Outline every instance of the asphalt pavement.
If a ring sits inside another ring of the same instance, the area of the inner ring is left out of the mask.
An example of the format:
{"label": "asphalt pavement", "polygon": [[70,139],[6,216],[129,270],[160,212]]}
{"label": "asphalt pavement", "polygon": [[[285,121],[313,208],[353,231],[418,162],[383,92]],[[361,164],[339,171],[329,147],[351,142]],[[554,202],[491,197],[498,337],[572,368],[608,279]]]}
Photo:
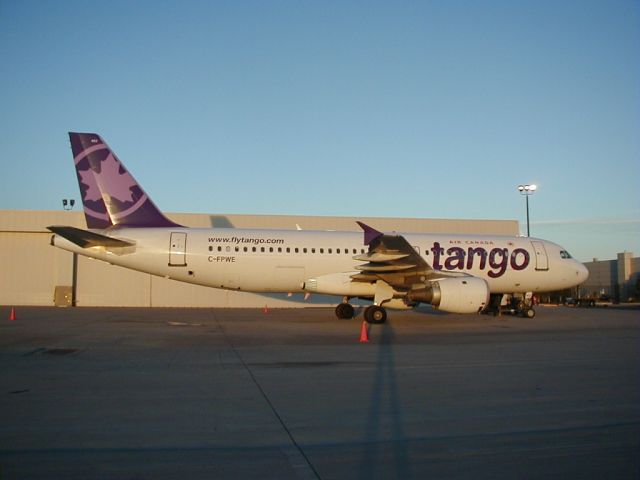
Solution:
{"label": "asphalt pavement", "polygon": [[640,309],[540,307],[536,318],[449,315],[431,311],[390,312],[387,324],[367,326],[369,343],[360,343],[362,314],[352,320],[339,320],[326,308],[269,310],[255,309],[16,308],[16,320],[9,321],[9,307],[0,308],[0,479],[134,479],[247,479],[345,479],[442,478],[461,479],[640,478]]}

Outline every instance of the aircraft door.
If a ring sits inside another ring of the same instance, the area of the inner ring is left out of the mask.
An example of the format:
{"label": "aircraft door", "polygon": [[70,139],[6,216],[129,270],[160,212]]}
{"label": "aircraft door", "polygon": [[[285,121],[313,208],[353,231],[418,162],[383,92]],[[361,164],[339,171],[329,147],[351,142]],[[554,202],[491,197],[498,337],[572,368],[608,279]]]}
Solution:
{"label": "aircraft door", "polygon": [[548,257],[543,242],[537,241],[532,241],[532,246],[533,244],[536,260],[536,270],[541,271],[545,271],[549,269]]}
{"label": "aircraft door", "polygon": [[182,232],[172,232],[170,235],[169,265],[170,266],[186,266],[186,246],[187,234]]}

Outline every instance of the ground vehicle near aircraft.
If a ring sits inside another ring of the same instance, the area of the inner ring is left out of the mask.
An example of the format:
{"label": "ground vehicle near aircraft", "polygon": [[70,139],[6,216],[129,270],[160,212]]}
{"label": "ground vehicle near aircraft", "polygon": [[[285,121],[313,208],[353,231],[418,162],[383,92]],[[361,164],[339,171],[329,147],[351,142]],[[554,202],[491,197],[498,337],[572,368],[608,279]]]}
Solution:
{"label": "ground vehicle near aircraft", "polygon": [[[365,309],[364,316],[369,323],[381,323],[387,319],[386,308],[412,308],[421,303],[427,303],[442,311],[458,313],[476,313],[499,306],[504,293],[542,292],[572,287],[584,281],[588,274],[586,268],[559,245],[541,239],[501,236],[442,234],[386,234],[359,222],[364,234],[356,232],[202,228],[189,228],[175,223],[164,216],[99,135],[92,133],[69,133],[88,230],[65,226],[48,226],[53,233],[51,245],[127,268],[190,283],[238,291],[328,294],[343,297],[336,309],[338,318],[351,318],[355,314],[349,299],[363,298],[374,302]],[[524,302],[520,312],[532,317],[535,313],[530,303]]]}
{"label": "ground vehicle near aircraft", "polygon": [[609,306],[613,304],[611,297],[607,295],[594,295],[590,296],[575,298],[567,298],[565,301],[565,305],[569,306],[586,307],[605,307]]}

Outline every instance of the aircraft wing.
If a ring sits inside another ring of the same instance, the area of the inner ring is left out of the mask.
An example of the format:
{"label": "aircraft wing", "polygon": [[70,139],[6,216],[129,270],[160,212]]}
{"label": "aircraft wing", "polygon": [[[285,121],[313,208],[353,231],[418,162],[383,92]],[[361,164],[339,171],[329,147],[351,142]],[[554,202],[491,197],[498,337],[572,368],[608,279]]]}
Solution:
{"label": "aircraft wing", "polygon": [[135,245],[135,242],[128,241],[111,237],[86,230],[68,226],[50,226],[46,228],[58,235],[83,248],[97,247],[116,248],[130,247]]}
{"label": "aircraft wing", "polygon": [[399,290],[409,291],[415,288],[422,288],[426,282],[449,277],[469,276],[463,273],[437,271],[425,260],[418,253],[403,236],[384,234],[358,221],[365,234],[365,244],[369,245],[369,249],[366,254],[355,256],[356,260],[367,262],[356,267],[360,272],[352,276],[352,280],[371,282],[382,280],[391,286]]}

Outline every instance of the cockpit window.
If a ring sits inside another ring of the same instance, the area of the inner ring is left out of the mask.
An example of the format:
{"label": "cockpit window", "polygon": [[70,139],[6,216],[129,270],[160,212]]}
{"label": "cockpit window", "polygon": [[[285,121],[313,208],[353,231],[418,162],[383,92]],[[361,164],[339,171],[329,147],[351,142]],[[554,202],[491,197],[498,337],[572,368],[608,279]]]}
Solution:
{"label": "cockpit window", "polygon": [[560,254],[561,258],[566,259],[571,259],[572,257],[569,252],[565,251],[560,251]]}

